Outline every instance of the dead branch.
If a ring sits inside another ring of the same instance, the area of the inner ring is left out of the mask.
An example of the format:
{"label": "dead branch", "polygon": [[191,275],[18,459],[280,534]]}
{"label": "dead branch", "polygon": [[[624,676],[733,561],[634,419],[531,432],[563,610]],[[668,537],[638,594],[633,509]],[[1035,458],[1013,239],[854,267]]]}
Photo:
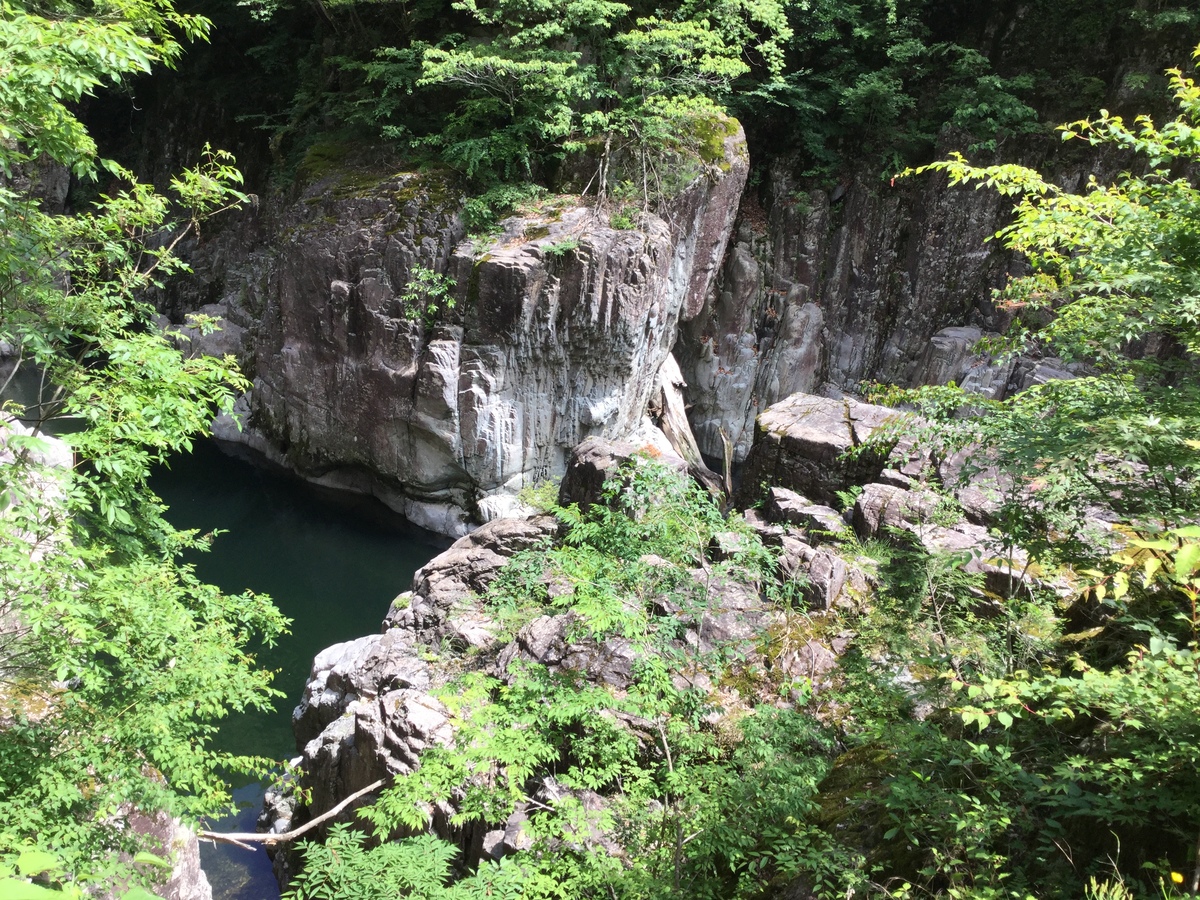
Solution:
{"label": "dead branch", "polygon": [[295,840],[326,821],[336,816],[355,800],[383,786],[388,779],[384,778],[376,781],[345,798],[330,810],[302,825],[283,834],[259,833],[230,833],[214,832],[202,830],[197,833],[198,838],[221,843],[229,843],[241,846],[252,843],[272,844],[290,842]]}

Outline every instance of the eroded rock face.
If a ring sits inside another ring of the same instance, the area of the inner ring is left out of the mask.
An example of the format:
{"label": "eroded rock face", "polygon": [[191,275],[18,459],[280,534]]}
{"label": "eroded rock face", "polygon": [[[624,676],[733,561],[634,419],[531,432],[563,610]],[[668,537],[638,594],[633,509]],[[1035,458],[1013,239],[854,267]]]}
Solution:
{"label": "eroded rock face", "polygon": [[[219,437],[245,441],[320,483],[373,493],[418,523],[453,535],[513,510],[519,487],[564,473],[569,450],[589,435],[625,439],[644,429],[652,399],[677,433],[685,426],[681,404],[658,378],[676,340],[680,322],[699,313],[722,260],[748,166],[741,128],[725,140],[725,158],[665,205],[662,216],[644,215],[636,231],[612,228],[605,213],[567,203],[507,221],[503,235],[487,243],[466,241],[457,213],[463,198],[438,176],[347,172],[311,184],[296,201],[259,222],[260,249],[239,258],[232,248],[206,251],[225,262],[220,298],[192,296],[190,309],[207,300],[205,311],[231,323],[224,338],[192,338],[196,348],[241,351],[255,386],[240,406],[245,432],[222,422]],[[426,314],[426,298],[408,299],[417,267],[445,274],[455,282],[439,313]],[[681,389],[682,378],[668,374],[669,389]],[[691,448],[690,435],[676,435],[676,444]]]}
{"label": "eroded rock face", "polygon": [[757,414],[797,391],[835,396],[867,379],[900,384],[914,384],[932,334],[949,325],[1001,328],[990,302],[991,290],[1002,282],[1012,262],[984,240],[998,228],[1008,204],[993,192],[951,188],[940,177],[892,186],[864,175],[827,192],[806,189],[783,160],[775,163],[760,194],[747,194],[737,232],[718,286],[703,311],[687,326],[681,344],[680,361],[693,408],[693,424],[702,452],[719,457],[721,429],[730,437],[739,461],[749,454]]}
{"label": "eroded rock face", "polygon": [[[950,186],[942,175],[884,183],[875,171],[860,174],[828,190],[816,190],[794,174],[795,164],[783,158],[772,163],[762,187],[747,190],[721,276],[702,310],[683,325],[677,351],[700,451],[720,459],[725,433],[739,462],[747,457],[753,442],[755,417],[795,391],[834,397],[856,392],[863,381],[913,386],[954,382],[997,400],[1046,377],[1068,375],[1063,366],[1032,360],[1001,364],[974,348],[980,337],[1005,332],[1012,314],[993,303],[993,291],[1024,270],[1019,259],[988,238],[1008,221],[1012,201],[992,191]],[[1082,185],[1090,171],[1076,160],[1058,180],[1065,185]],[[1100,178],[1112,163],[1098,157],[1087,163]]]}
{"label": "eroded rock face", "polygon": [[199,841],[194,831],[179,821],[160,811],[152,816],[135,810],[127,817],[130,829],[148,839],[152,848],[150,852],[170,862],[170,873],[164,882],[155,888],[156,895],[166,900],[212,900],[213,894],[211,886],[201,866]]}

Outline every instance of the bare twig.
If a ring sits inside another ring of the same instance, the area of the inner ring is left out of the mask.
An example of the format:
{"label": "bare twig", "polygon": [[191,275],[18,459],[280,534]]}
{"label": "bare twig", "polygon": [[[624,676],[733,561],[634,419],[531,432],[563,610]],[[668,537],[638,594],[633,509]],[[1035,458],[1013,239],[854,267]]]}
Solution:
{"label": "bare twig", "polygon": [[16,361],[13,366],[12,370],[7,377],[2,385],[0,385],[0,396],[4,395],[13,379],[19,370],[24,357],[24,349],[23,344],[18,350]]}
{"label": "bare twig", "polygon": [[274,844],[293,841],[342,812],[350,804],[361,797],[383,786],[387,782],[386,778],[380,779],[352,794],[325,813],[296,828],[281,834],[259,833],[225,833],[202,830],[196,834],[200,839],[223,843],[229,843],[244,847],[252,843]]}

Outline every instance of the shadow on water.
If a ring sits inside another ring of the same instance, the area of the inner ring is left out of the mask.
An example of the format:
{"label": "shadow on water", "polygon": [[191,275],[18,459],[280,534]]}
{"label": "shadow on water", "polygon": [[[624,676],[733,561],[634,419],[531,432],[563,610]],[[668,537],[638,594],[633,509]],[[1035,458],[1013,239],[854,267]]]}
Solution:
{"label": "shadow on water", "polygon": [[[450,543],[445,538],[417,528],[373,499],[313,487],[280,470],[251,460],[241,449],[200,442],[192,455],[181,457],[154,475],[153,487],[171,509],[167,517],[177,528],[222,529],[209,551],[193,557],[199,577],[233,594],[249,590],[270,595],[282,612],[293,620],[292,633],[273,648],[262,648],[258,654],[259,665],[279,671],[274,685],[286,693],[273,712],[238,715],[222,723],[219,746],[227,751],[286,759],[296,754],[289,715],[300,698],[313,656],[328,645],[377,632],[392,597],[409,587],[413,572]],[[203,844],[202,860],[213,886],[215,900],[272,900],[279,895],[265,852]],[[216,824],[218,830],[253,831],[264,786],[244,780],[232,782],[239,815]]]}

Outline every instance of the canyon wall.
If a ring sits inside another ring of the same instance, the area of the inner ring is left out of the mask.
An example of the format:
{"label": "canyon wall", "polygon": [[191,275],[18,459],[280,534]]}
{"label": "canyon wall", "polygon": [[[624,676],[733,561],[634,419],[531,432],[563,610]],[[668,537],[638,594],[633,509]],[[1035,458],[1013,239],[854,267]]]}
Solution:
{"label": "canyon wall", "polygon": [[[724,154],[656,215],[642,213],[635,229],[615,228],[608,215],[567,196],[553,197],[504,222],[500,233],[468,240],[459,215],[466,197],[447,173],[400,171],[368,158],[317,158],[301,187],[269,198],[190,252],[197,275],[172,286],[162,305],[177,323],[194,309],[218,317],[223,329],[205,337],[192,330],[194,352],[238,354],[255,386],[238,404],[238,422],[218,422],[219,437],[245,442],[318,483],[374,494],[419,524],[452,535],[516,510],[521,487],[561,475],[570,449],[589,436],[649,443],[699,463],[698,453],[720,461],[728,439],[735,463],[745,459],[759,411],[797,391],[838,397],[872,381],[904,385],[956,382],[994,397],[1067,372],[1052,361],[1024,360],[998,365],[973,349],[981,335],[1005,330],[1009,316],[991,296],[1020,265],[989,236],[1006,223],[1012,203],[992,191],[950,186],[941,174],[886,181],[862,171],[829,190],[795,176],[795,161],[775,159],[758,185],[745,186],[749,166],[741,130],[725,140]],[[1058,165],[1063,186],[1076,190],[1090,173],[1105,177],[1120,162],[1091,155]],[[412,275],[421,270],[448,277],[449,294],[429,311]],[[681,427],[683,402],[660,431],[668,392],[684,399],[694,437]]]}
{"label": "canyon wall", "polygon": [[[748,169],[744,135],[730,122],[722,158],[698,171],[697,177],[657,214],[641,213],[637,229],[614,228],[607,214],[568,198],[546,201],[527,214],[507,220],[500,235],[466,241],[459,214],[463,198],[440,174],[378,172],[362,165],[341,164],[328,176],[314,179],[288,204],[272,201],[207,246],[192,248],[198,276],[175,288],[163,305],[176,316],[196,308],[221,320],[222,330],[206,336],[190,331],[194,352],[239,354],[255,386],[239,403],[239,423],[218,422],[219,437],[247,442],[316,482],[375,494],[419,524],[453,535],[512,510],[520,487],[563,474],[569,450],[591,435],[667,444],[646,413],[661,391],[658,377],[675,344],[680,322],[699,314],[721,264]],[[427,312],[428,298],[408,298],[418,268],[449,277],[450,293]]]}
{"label": "canyon wall", "polygon": [[[513,510],[520,487],[562,474],[569,449],[590,435],[667,445],[646,414],[657,404],[660,369],[682,389],[700,451],[720,460],[726,435],[738,462],[746,457],[758,412],[795,391],[836,396],[870,380],[912,385],[958,380],[1000,397],[1015,377],[1031,378],[1032,364],[999,370],[971,349],[980,334],[1006,325],[989,298],[1014,267],[1011,256],[985,240],[1004,223],[1010,204],[991,192],[949,187],[939,175],[891,184],[861,175],[830,191],[803,186],[786,159],[773,163],[763,184],[743,190],[748,166],[741,131],[727,138],[724,165],[713,165],[659,216],[644,214],[636,230],[614,229],[605,214],[563,196],[506,221],[500,234],[468,241],[459,214],[465,197],[444,173],[397,172],[359,161],[339,161],[285,201],[276,196],[191,252],[197,276],[173,286],[163,305],[176,321],[196,308],[220,319],[222,330],[193,340],[195,352],[238,354],[255,386],[239,403],[238,422],[218,422],[219,437],[248,443],[315,482],[375,494],[420,524],[453,535]],[[450,304],[435,313],[413,312],[410,282],[418,267],[451,278]]]}
{"label": "canyon wall", "polygon": [[[1006,331],[1013,313],[993,301],[993,293],[1012,276],[1026,273],[1025,263],[991,237],[1010,222],[1014,200],[993,190],[951,185],[940,172],[883,180],[877,171],[860,168],[830,189],[794,174],[802,167],[792,158],[771,161],[760,184],[746,189],[721,275],[699,314],[683,325],[675,352],[686,381],[691,423],[702,453],[716,459],[723,454],[723,433],[740,463],[751,449],[756,415],[795,392],[837,396],[857,393],[869,382],[909,386],[954,383],[996,399],[1051,378],[1069,377],[1068,368],[1055,359],[1021,358],[999,363],[974,347],[981,337]],[[1045,172],[1066,191],[1083,192],[1090,177],[1110,181],[1130,162],[1126,156],[1101,149],[1076,150],[1035,143],[1025,152],[1025,163]],[[977,164],[1012,160],[1000,153]],[[945,158],[955,147],[946,145],[937,154]]]}

